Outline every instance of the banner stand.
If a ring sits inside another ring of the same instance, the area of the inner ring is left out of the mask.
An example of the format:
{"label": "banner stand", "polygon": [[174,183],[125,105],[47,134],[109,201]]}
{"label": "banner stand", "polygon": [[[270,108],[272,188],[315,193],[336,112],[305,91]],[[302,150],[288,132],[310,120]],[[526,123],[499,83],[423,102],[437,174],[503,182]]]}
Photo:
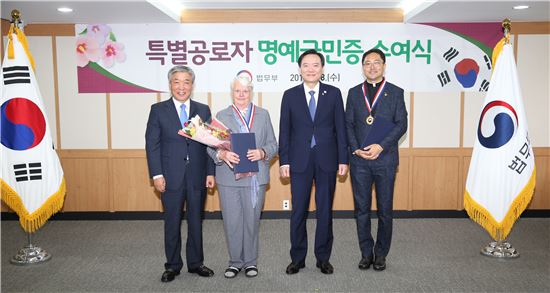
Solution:
{"label": "banner stand", "polygon": [[51,259],[51,255],[41,248],[32,244],[32,234],[27,232],[28,238],[28,244],[18,251],[18,253],[11,258],[10,262],[15,265],[27,265],[36,264],[40,263],[45,262]]}
{"label": "banner stand", "polygon": [[481,250],[481,254],[490,257],[505,259],[511,259],[516,258],[520,256],[516,250],[510,243],[505,240],[500,241],[495,241],[491,242],[485,247]]}

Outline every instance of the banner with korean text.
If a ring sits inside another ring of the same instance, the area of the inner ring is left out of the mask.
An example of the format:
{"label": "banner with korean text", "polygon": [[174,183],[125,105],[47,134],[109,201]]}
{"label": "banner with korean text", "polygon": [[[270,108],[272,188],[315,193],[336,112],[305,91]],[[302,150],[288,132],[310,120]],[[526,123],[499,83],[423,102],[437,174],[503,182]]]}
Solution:
{"label": "banner with korean text", "polygon": [[286,23],[282,24],[77,24],[75,28],[79,93],[130,92],[167,92],[166,74],[173,65],[188,65],[196,72],[195,91],[226,92],[230,81],[236,74],[245,74],[253,80],[257,92],[279,92],[301,82],[297,62],[299,55],[307,49],[315,49],[325,54],[326,62],[322,81],[337,86],[344,92],[364,79],[361,72],[361,57],[364,51],[374,47],[383,50],[387,56],[387,79],[409,91],[487,91],[492,67],[490,57],[494,46],[501,36],[500,23],[460,24],[428,24],[364,23]]}

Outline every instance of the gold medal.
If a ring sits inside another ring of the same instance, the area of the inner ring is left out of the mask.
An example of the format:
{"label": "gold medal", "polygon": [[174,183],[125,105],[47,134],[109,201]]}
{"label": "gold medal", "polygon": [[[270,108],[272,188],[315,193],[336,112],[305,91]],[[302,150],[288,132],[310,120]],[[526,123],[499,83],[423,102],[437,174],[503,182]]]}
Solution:
{"label": "gold medal", "polygon": [[374,121],[374,117],[370,115],[366,118],[366,122],[368,125],[372,125]]}

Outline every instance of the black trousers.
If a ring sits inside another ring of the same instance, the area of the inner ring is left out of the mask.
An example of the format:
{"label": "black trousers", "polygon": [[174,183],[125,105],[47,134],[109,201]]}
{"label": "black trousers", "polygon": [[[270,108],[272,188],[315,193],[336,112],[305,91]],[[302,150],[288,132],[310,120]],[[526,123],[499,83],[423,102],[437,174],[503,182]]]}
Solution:
{"label": "black trousers", "polygon": [[[395,179],[397,166],[394,164],[389,164],[376,161],[369,161],[361,164],[351,164],[350,173],[354,198],[356,223],[359,244],[362,256],[367,257],[372,255],[373,253],[378,256],[386,256],[389,252],[392,238],[393,206],[393,196]],[[378,221],[376,244],[371,233],[371,218],[370,218],[372,198],[372,191],[373,183],[375,187]]]}

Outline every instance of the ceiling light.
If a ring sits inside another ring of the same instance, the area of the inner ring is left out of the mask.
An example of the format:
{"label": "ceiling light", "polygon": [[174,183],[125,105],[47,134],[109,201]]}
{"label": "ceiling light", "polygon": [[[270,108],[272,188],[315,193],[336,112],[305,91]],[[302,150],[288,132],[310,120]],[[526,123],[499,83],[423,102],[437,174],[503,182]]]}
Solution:
{"label": "ceiling light", "polygon": [[513,9],[520,10],[527,9],[530,7],[527,5],[517,5],[519,6],[514,6]]}
{"label": "ceiling light", "polygon": [[74,10],[68,7],[59,7],[57,10],[60,12],[65,13],[69,13],[73,11]]}

